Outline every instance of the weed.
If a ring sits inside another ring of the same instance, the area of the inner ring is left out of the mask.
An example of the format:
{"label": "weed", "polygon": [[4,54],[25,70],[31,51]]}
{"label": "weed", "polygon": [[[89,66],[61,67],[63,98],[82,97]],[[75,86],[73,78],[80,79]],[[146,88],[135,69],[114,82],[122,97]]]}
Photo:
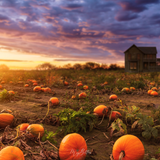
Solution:
{"label": "weed", "polygon": [[0,92],[0,101],[10,100],[12,96],[15,96],[11,94],[9,94],[9,93],[6,89],[2,89],[4,90]]}
{"label": "weed", "polygon": [[77,111],[75,111],[72,109],[68,109],[70,108],[66,109],[65,109],[61,111],[57,114],[53,114],[59,119],[60,123],[60,125],[58,129],[59,131],[60,132],[64,134],[65,135],[69,133],[71,133],[76,132],[76,133],[81,131],[86,132],[88,130],[92,130],[96,121],[96,116],[91,114],[88,114],[81,109]]}

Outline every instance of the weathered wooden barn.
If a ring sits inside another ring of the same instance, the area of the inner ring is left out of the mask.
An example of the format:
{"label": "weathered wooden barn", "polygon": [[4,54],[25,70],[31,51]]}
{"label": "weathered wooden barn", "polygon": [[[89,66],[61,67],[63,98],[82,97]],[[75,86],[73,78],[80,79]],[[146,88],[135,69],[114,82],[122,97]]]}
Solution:
{"label": "weathered wooden barn", "polygon": [[138,47],[134,44],[124,52],[125,56],[125,71],[128,72],[155,72],[160,71],[160,66],[157,65],[158,60],[157,57],[157,51],[156,47]]}

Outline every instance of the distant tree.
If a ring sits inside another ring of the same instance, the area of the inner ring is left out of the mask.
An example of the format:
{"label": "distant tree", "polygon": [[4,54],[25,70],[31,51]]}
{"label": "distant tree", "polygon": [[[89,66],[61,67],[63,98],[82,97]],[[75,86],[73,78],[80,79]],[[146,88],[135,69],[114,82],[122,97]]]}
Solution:
{"label": "distant tree", "polygon": [[106,64],[101,64],[100,68],[101,67],[103,69],[108,69],[108,65]]}
{"label": "distant tree", "polygon": [[79,70],[77,69],[82,69],[82,65],[78,63],[75,63],[73,66],[74,69]]}
{"label": "distant tree", "polygon": [[37,70],[49,70],[57,68],[53,65],[47,62],[42,64],[41,64],[36,67]]}
{"label": "distant tree", "polygon": [[72,69],[73,68],[71,64],[69,63],[67,64],[66,64],[62,67],[68,69]]}
{"label": "distant tree", "polygon": [[84,69],[92,69],[100,67],[101,66],[97,63],[93,62],[86,62],[83,66]]}
{"label": "distant tree", "polygon": [[107,69],[112,70],[116,70],[120,68],[117,64],[110,64],[109,68]]}
{"label": "distant tree", "polygon": [[1,64],[0,66],[0,70],[3,71],[8,71],[9,69],[9,67],[4,64]]}
{"label": "distant tree", "polygon": [[99,69],[100,68],[100,64],[99,63],[95,63],[94,66],[95,69]]}

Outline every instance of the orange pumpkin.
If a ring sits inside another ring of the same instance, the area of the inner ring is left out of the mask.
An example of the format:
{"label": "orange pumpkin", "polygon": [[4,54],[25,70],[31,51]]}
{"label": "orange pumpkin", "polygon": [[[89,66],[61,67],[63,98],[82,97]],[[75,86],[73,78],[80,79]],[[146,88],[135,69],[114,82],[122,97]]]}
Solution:
{"label": "orange pumpkin", "polygon": [[[98,114],[99,117],[103,116],[103,114],[105,114],[106,117],[108,113],[108,108],[104,105],[100,105],[96,107],[93,112],[97,114]],[[104,112],[104,113],[103,113],[103,112]]]}
{"label": "orange pumpkin", "polygon": [[45,88],[41,88],[41,92],[42,90],[44,93]]}
{"label": "orange pumpkin", "polygon": [[129,93],[130,91],[130,89],[126,87],[122,89],[122,92]]}
{"label": "orange pumpkin", "polygon": [[66,81],[64,81],[64,85],[67,86],[70,84]]}
{"label": "orange pumpkin", "polygon": [[12,114],[8,113],[1,113],[0,116],[0,128],[5,128],[6,126],[11,124],[14,118],[14,116]]}
{"label": "orange pumpkin", "polygon": [[155,82],[150,82],[150,85],[154,86],[155,84]]}
{"label": "orange pumpkin", "polygon": [[8,82],[11,84],[13,84],[13,81]]}
{"label": "orange pumpkin", "polygon": [[71,98],[73,99],[76,99],[76,96],[74,95],[73,94]]}
{"label": "orange pumpkin", "polygon": [[26,130],[29,125],[29,123],[23,123],[19,125],[19,130],[22,131],[26,131]]}
{"label": "orange pumpkin", "polygon": [[83,87],[84,90],[87,90],[88,88],[87,84],[86,86],[85,84]]}
{"label": "orange pumpkin", "polygon": [[111,121],[113,121],[118,118],[122,116],[120,112],[116,111],[112,111],[109,117]]}
{"label": "orange pumpkin", "polygon": [[154,91],[153,91],[149,94],[153,96],[158,96],[158,92]]}
{"label": "orange pumpkin", "polygon": [[1,84],[4,84],[5,82],[6,81],[1,81]]}
{"label": "orange pumpkin", "polygon": [[44,133],[44,129],[42,125],[38,124],[32,124],[28,126],[26,130],[26,131],[30,137],[34,137],[38,138],[40,132],[40,138],[43,137]]}
{"label": "orange pumpkin", "polygon": [[29,84],[25,84],[24,87],[29,87]]}
{"label": "orange pumpkin", "polygon": [[0,87],[1,90],[3,88],[1,84]]}
{"label": "orange pumpkin", "polygon": [[7,92],[11,95],[14,95],[16,93],[13,91],[9,91]]}
{"label": "orange pumpkin", "polygon": [[118,160],[121,153],[121,152],[125,154],[124,155],[123,160],[143,160],[144,154],[145,150],[144,152],[144,147],[141,141],[136,136],[132,135],[128,135],[130,134],[122,136],[118,139],[117,139],[113,146],[112,154],[114,159],[114,160]]}
{"label": "orange pumpkin", "polygon": [[60,144],[59,150],[59,154],[60,160],[85,160],[86,155],[87,151],[87,145],[85,140],[80,134],[76,133],[73,133],[66,135],[62,140]]}
{"label": "orange pumpkin", "polygon": [[150,95],[152,91],[153,90],[148,90],[148,92],[146,92]]}
{"label": "orange pumpkin", "polygon": [[87,94],[84,92],[83,92],[79,94],[79,98],[82,99],[87,97]]}
{"label": "orange pumpkin", "polygon": [[34,85],[32,86],[37,86],[39,84],[36,82],[32,84]]}
{"label": "orange pumpkin", "polygon": [[17,147],[15,146],[8,146],[4,148],[0,151],[0,160],[25,160],[23,152]]}
{"label": "orange pumpkin", "polygon": [[33,91],[37,92],[40,91],[41,91],[41,87],[39,86],[35,86],[33,89]]}
{"label": "orange pumpkin", "polygon": [[31,80],[32,83],[37,83],[37,81],[35,80]]}
{"label": "orange pumpkin", "polygon": [[131,92],[132,91],[135,91],[135,88],[134,87],[130,87]]}
{"label": "orange pumpkin", "polygon": [[82,83],[78,83],[77,86],[79,87],[84,85]]}
{"label": "orange pumpkin", "polygon": [[52,92],[50,88],[48,87],[44,88],[43,87],[43,91],[47,93],[51,93]]}
{"label": "orange pumpkin", "polygon": [[108,83],[109,82],[104,82],[104,85],[107,85]]}
{"label": "orange pumpkin", "polygon": [[59,104],[59,101],[57,97],[52,97],[52,99],[51,97],[49,101],[53,104],[51,105],[55,105],[54,106]]}
{"label": "orange pumpkin", "polygon": [[110,96],[109,99],[110,100],[117,100],[117,95],[114,94]]}

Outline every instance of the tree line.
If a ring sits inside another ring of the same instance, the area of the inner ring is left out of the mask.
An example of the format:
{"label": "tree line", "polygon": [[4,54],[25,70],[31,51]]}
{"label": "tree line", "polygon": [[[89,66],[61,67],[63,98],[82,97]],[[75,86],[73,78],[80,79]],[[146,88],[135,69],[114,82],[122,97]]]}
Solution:
{"label": "tree line", "polygon": [[60,69],[70,69],[77,70],[88,69],[92,70],[94,69],[113,70],[124,69],[124,67],[122,67],[116,64],[111,64],[109,65],[105,64],[101,64],[93,62],[87,62],[84,64],[76,63],[73,65],[69,64],[71,63],[65,65],[61,67],[56,67],[56,66],[51,64],[47,62],[48,63],[45,63],[41,64],[36,67],[37,70],[45,70]]}

